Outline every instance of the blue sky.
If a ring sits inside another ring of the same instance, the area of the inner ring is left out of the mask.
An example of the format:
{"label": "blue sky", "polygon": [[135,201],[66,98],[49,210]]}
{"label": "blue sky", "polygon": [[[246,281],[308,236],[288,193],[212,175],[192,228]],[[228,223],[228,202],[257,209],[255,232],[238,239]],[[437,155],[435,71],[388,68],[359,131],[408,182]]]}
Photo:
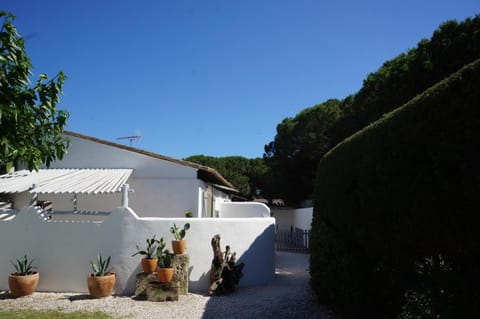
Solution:
{"label": "blue sky", "polygon": [[358,0],[244,0],[240,1],[178,0],[43,0],[0,0],[0,10],[10,11],[17,16],[15,26],[26,39],[27,51],[34,66],[34,81],[41,72],[53,76],[61,69],[68,76],[59,108],[68,109],[71,114],[67,130],[128,144],[128,141],[116,141],[117,137],[141,134],[142,139],[133,146],[177,158],[193,155],[262,157],[264,145],[274,139],[277,125],[285,118],[294,116],[303,109],[333,98],[343,98],[359,90],[367,74],[376,71],[384,62],[413,47],[423,38],[430,38],[434,30],[443,22],[450,19],[462,20],[480,13],[480,2],[476,0],[406,0],[402,1]]}

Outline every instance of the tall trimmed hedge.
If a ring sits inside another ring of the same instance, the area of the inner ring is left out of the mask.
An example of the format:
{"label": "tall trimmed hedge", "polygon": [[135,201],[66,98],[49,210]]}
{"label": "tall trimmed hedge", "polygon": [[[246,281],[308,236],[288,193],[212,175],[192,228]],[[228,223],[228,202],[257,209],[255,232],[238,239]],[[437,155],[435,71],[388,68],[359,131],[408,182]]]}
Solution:
{"label": "tall trimmed hedge", "polygon": [[480,314],[480,269],[478,263],[480,253],[480,60],[476,60],[395,110],[339,144],[321,160],[317,171],[312,229],[311,267],[312,285],[322,303],[331,306],[339,318],[435,318],[436,313],[442,318],[466,318]]}

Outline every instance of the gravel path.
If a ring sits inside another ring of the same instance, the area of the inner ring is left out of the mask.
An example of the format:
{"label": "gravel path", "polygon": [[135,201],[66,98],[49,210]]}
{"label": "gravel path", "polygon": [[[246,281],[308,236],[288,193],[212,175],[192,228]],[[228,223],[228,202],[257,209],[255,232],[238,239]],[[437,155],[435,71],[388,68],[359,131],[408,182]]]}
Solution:
{"label": "gravel path", "polygon": [[246,287],[239,288],[235,293],[226,296],[210,297],[206,295],[195,294],[181,295],[178,302],[169,302],[159,303],[140,300],[135,300],[130,297],[110,297],[99,299],[91,299],[88,295],[71,293],[38,293],[22,298],[12,299],[7,292],[0,292],[0,309],[22,308],[41,309],[59,309],[66,312],[78,310],[91,311],[103,311],[120,318],[154,318],[158,317],[167,318],[273,318],[316,318],[327,319],[331,318],[327,310],[316,303],[308,284],[309,279],[308,268],[308,254],[276,253],[277,274],[275,282],[269,286]]}

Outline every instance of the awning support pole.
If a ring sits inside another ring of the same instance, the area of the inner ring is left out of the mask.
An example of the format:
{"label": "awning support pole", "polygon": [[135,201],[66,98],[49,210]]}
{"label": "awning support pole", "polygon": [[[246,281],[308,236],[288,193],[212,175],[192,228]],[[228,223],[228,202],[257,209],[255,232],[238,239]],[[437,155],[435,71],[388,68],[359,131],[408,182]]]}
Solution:
{"label": "awning support pole", "polygon": [[76,212],[78,208],[77,201],[78,197],[77,199],[77,195],[79,194],[75,193],[72,199],[73,205],[73,211],[75,211]]}
{"label": "awning support pole", "polygon": [[135,191],[132,189],[131,191],[129,188],[129,184],[123,184],[121,189],[122,193],[122,207],[129,207],[129,202],[128,193]]}
{"label": "awning support pole", "polygon": [[[31,206],[36,204],[38,199],[38,194],[36,193],[32,193],[30,203]],[[33,184],[31,190],[35,190],[33,189],[37,188],[37,184]]]}

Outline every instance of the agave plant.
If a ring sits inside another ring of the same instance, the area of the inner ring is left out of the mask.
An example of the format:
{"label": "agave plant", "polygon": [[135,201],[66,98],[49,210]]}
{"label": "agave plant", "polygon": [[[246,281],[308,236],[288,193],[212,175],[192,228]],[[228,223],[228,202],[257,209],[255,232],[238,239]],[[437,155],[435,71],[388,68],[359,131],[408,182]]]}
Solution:
{"label": "agave plant", "polygon": [[22,258],[18,259],[16,259],[16,264],[12,261],[10,261],[14,267],[16,271],[15,275],[26,276],[34,273],[33,269],[37,267],[33,267],[32,264],[34,260],[33,258],[29,263],[26,253]]}
{"label": "agave plant", "polygon": [[146,250],[141,249],[138,245],[136,246],[137,250],[132,256],[141,255],[145,256],[146,259],[152,259],[156,258],[155,253],[155,249],[156,249],[155,245],[159,243],[159,240],[155,239],[155,235],[151,238],[152,239],[146,238],[147,246]]}
{"label": "agave plant", "polygon": [[184,229],[180,229],[176,226],[175,222],[171,228],[170,227],[170,231],[174,236],[175,240],[183,240],[186,234],[186,231],[190,229],[190,224],[188,223],[185,224],[183,228]]}
{"label": "agave plant", "polygon": [[90,261],[90,262],[92,269],[92,276],[96,277],[97,276],[105,276],[108,272],[108,267],[110,262],[111,256],[109,256],[105,259],[99,254],[98,254],[95,262]]}

